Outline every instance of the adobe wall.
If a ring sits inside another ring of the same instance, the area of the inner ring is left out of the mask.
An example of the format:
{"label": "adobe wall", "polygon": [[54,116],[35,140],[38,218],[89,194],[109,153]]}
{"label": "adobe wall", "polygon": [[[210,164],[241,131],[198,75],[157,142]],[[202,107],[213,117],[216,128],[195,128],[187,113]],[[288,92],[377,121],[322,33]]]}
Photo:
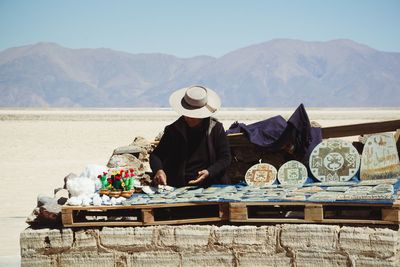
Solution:
{"label": "adobe wall", "polygon": [[398,229],[394,230],[388,228],[374,227],[355,227],[331,225],[303,224],[282,224],[267,226],[236,226],[226,225],[222,226],[198,225],[131,227],[105,227],[101,229],[45,229],[35,230],[28,228],[21,233],[20,239],[22,266],[87,266],[218,266],[329,266],[400,266],[400,233]]}

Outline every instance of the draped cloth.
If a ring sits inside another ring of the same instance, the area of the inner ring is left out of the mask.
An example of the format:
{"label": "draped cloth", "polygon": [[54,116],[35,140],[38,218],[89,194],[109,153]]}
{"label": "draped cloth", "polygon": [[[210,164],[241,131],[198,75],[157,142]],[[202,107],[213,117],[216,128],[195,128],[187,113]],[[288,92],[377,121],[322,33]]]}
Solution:
{"label": "draped cloth", "polygon": [[297,159],[305,164],[308,163],[309,157],[314,147],[322,141],[322,137],[321,128],[312,128],[308,116],[303,104],[300,104],[299,106],[287,121],[280,115],[248,125],[237,122],[233,123],[226,132],[227,134],[243,132],[248,138],[250,142],[270,152],[275,152],[283,150],[292,155],[294,159]]}

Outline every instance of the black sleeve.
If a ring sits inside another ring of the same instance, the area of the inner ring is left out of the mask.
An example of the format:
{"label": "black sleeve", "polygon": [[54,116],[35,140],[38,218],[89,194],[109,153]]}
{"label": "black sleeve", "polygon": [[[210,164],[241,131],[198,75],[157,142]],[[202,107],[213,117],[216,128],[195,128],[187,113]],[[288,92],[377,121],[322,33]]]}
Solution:
{"label": "black sleeve", "polygon": [[150,166],[154,174],[155,173],[159,170],[163,168],[163,163],[168,157],[169,152],[171,151],[170,146],[171,148],[171,141],[173,141],[173,139],[168,125],[167,127],[165,127],[164,133],[159,143],[152,153],[150,155]]}
{"label": "black sleeve", "polygon": [[216,161],[210,166],[206,169],[209,171],[209,178],[212,179],[224,172],[226,168],[228,168],[231,162],[231,156],[230,149],[227,137],[224,129],[222,123],[217,123],[212,132],[213,138],[213,143],[216,157]]}

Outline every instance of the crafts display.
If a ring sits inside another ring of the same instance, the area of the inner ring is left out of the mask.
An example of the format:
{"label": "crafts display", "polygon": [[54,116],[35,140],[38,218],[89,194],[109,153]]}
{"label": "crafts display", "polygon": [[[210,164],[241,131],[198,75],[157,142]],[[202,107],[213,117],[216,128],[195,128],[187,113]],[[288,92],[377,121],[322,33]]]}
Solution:
{"label": "crafts display", "polygon": [[285,185],[296,185],[294,186],[302,185],[304,184],[308,176],[307,168],[300,162],[295,160],[292,160],[285,163],[279,168],[277,177],[280,184]]}
{"label": "crafts display", "polygon": [[341,182],[350,180],[357,172],[360,166],[360,156],[358,152],[350,142],[339,139],[329,139],[323,141],[314,148],[310,157],[310,169],[315,178],[322,182],[327,182],[332,181]]}
{"label": "crafts display", "polygon": [[276,178],[277,172],[276,168],[272,165],[267,163],[261,163],[254,165],[250,168],[248,170],[245,175],[245,180],[248,185],[255,185],[260,186],[272,184],[275,180]]}
{"label": "crafts display", "polygon": [[[244,176],[246,184],[223,186],[213,186],[206,188],[191,186],[176,188],[160,185],[156,187],[142,186],[142,193],[132,194],[136,185],[141,183],[136,180],[134,169],[112,169],[98,176],[102,188],[90,199],[80,202],[68,201],[68,205],[130,205],[193,202],[274,202],[288,201],[333,202],[354,201],[370,203],[393,203],[397,198],[397,193],[400,186],[400,175],[398,175],[399,161],[398,156],[393,149],[394,143],[390,134],[378,134],[369,137],[364,149],[361,170],[364,180],[352,179],[357,173],[360,167],[360,156],[351,143],[338,139],[331,139],[325,140],[315,147],[310,156],[311,177],[315,177],[319,182],[308,180],[307,168],[300,162],[293,160],[287,162],[280,167],[278,172],[273,165],[261,162],[250,167]],[[386,175],[388,169],[392,171],[390,175]]]}
{"label": "crafts display", "polygon": [[400,166],[399,157],[397,149],[395,140],[393,134],[386,133],[382,133],[369,136],[364,146],[361,158],[361,162],[360,177],[361,180],[384,179],[400,176]]}
{"label": "crafts display", "polygon": [[117,197],[122,196],[126,198],[130,197],[134,191],[135,177],[135,173],[133,168],[127,170],[123,169],[113,171],[109,173],[103,171],[103,175],[99,175],[98,177],[100,180],[102,186],[99,193],[102,195],[108,195],[111,197]]}

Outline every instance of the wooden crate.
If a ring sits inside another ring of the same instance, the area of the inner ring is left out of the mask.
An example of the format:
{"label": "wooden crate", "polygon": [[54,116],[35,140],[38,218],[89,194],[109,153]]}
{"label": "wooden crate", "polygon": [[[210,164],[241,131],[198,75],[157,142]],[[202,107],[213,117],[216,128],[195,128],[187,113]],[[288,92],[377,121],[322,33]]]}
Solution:
{"label": "wooden crate", "polygon": [[229,218],[230,222],[250,223],[321,223],[344,224],[400,224],[400,202],[395,202],[393,205],[389,204],[373,204],[351,203],[317,203],[295,202],[238,202],[229,204]]}
{"label": "wooden crate", "polygon": [[228,203],[206,202],[200,203],[186,203],[164,204],[135,205],[129,206],[62,206],[62,222],[65,227],[77,227],[120,226],[162,225],[163,224],[183,224],[227,221],[229,217],[228,212],[229,208]]}

